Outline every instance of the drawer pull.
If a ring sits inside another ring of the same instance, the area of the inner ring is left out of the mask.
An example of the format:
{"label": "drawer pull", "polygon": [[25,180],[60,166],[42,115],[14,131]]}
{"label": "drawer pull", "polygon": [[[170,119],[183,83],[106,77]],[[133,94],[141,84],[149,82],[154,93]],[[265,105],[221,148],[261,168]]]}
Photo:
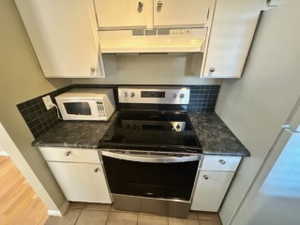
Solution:
{"label": "drawer pull", "polygon": [[208,178],[208,175],[203,175],[203,178],[206,180],[208,180],[209,176]]}
{"label": "drawer pull", "polygon": [[220,159],[219,162],[220,164],[225,165],[226,163],[226,161],[222,159]]}
{"label": "drawer pull", "polygon": [[65,152],[67,153],[65,154],[67,157],[71,155],[72,152],[71,151],[67,151],[69,152]]}
{"label": "drawer pull", "polygon": [[99,170],[101,169],[97,168],[93,171],[96,173],[100,171]]}

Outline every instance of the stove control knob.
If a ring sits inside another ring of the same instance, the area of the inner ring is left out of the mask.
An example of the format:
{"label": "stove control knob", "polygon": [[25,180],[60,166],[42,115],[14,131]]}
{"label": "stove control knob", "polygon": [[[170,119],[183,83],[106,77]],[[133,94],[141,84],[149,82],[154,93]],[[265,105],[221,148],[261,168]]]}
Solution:
{"label": "stove control knob", "polygon": [[182,93],[181,92],[180,97],[181,99],[185,97],[186,96]]}
{"label": "stove control knob", "polygon": [[175,93],[173,96],[173,98],[177,98],[177,94]]}
{"label": "stove control knob", "polygon": [[134,96],[135,98],[135,93],[133,91],[131,94],[132,99]]}
{"label": "stove control knob", "polygon": [[128,98],[126,97],[128,97],[128,93],[126,92],[124,92],[124,97]]}

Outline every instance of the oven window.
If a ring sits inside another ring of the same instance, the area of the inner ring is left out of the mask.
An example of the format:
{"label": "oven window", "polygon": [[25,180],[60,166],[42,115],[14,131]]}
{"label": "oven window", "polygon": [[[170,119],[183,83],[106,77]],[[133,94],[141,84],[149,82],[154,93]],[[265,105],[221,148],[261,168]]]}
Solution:
{"label": "oven window", "polygon": [[134,162],[125,160],[121,160],[103,156],[103,160],[109,185],[112,193],[119,194],[148,197],[159,198],[173,199],[190,200],[194,183],[196,176],[199,161],[178,163],[150,163]]}
{"label": "oven window", "polygon": [[89,104],[86,102],[71,102],[69,103],[64,103],[64,108],[65,106],[66,111],[68,114],[81,115],[91,115],[91,110]]}

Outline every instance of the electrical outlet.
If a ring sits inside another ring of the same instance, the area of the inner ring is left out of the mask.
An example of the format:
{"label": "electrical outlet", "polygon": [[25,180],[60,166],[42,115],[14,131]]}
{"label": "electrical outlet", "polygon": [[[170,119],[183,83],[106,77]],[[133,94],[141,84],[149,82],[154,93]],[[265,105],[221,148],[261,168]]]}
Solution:
{"label": "electrical outlet", "polygon": [[53,103],[51,98],[50,95],[48,95],[42,98],[42,99],[47,110],[49,110],[54,107],[55,107],[55,104]]}

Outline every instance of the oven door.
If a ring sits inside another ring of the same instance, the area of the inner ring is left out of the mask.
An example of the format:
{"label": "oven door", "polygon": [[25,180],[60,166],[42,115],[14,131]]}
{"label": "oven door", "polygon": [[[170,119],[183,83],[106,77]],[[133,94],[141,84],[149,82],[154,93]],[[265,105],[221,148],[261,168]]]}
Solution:
{"label": "oven door", "polygon": [[122,153],[106,151],[102,151],[102,156],[110,189],[113,194],[136,196],[174,200],[190,201],[192,193],[200,159],[200,155],[178,155],[174,156],[166,155],[158,155],[130,153]]}

